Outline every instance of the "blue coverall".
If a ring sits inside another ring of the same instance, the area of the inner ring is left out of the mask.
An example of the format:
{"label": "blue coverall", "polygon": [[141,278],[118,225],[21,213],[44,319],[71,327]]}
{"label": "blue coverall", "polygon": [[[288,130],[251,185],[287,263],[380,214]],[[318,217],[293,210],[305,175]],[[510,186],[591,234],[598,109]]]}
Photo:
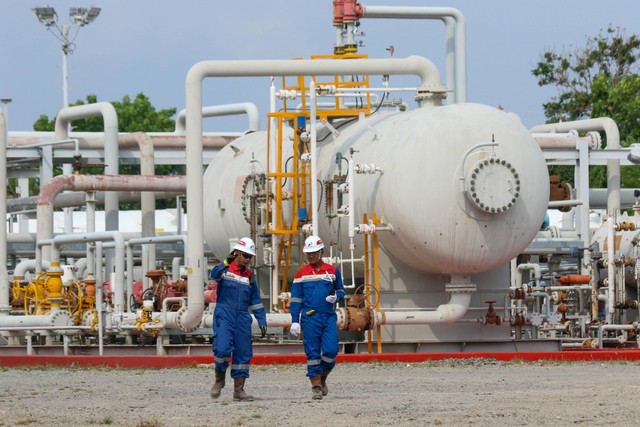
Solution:
{"label": "blue coverall", "polygon": [[335,365],[335,361],[339,348],[338,335],[336,323],[337,319],[333,304],[326,301],[326,297],[335,289],[338,302],[343,300],[345,295],[343,283],[339,269],[323,262],[320,268],[316,269],[311,265],[304,266],[297,272],[293,282],[292,288],[290,310],[293,322],[299,322],[303,333],[303,341],[305,353],[307,357],[307,377],[312,378],[320,375],[325,371],[331,371]]}
{"label": "blue coverall", "polygon": [[260,327],[267,326],[265,310],[261,300],[258,286],[249,268],[241,272],[236,263],[232,262],[228,267],[223,263],[217,265],[210,271],[210,278],[217,282],[217,304],[214,312],[212,349],[213,349],[216,370],[225,372],[232,357],[231,372],[231,378],[244,377],[249,377],[249,364],[253,354],[251,330],[252,318],[249,309],[254,314]]}

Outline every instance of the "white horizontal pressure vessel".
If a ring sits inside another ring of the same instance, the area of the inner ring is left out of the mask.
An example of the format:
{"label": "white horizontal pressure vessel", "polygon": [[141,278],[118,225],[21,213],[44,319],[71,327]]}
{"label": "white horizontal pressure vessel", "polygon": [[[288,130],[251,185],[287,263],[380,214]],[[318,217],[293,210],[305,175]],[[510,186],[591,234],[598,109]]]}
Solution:
{"label": "white horizontal pressure vessel", "polygon": [[[375,214],[393,227],[393,232],[379,232],[380,248],[399,261],[425,272],[459,275],[469,275],[490,270],[505,263],[523,251],[537,233],[544,219],[549,197],[549,182],[546,164],[538,145],[516,115],[478,104],[456,104],[451,106],[423,108],[405,112],[379,113],[339,128],[340,134],[334,139],[330,136],[318,144],[318,179],[329,179],[338,174],[337,153],[348,158],[352,152],[355,164],[376,164],[384,173],[356,175],[354,181],[355,207],[355,224],[362,222],[363,213]],[[256,133],[245,136],[220,152],[205,173],[205,237],[211,249],[220,256],[227,255],[229,238],[248,234],[248,225],[243,218],[239,201],[244,179],[252,167],[259,169],[266,163],[266,133]],[[316,211],[320,221],[319,235],[326,241],[336,239],[338,221],[327,222],[322,210]],[[342,245],[348,233],[345,219],[341,224]],[[251,162],[252,158],[260,160],[262,166]],[[342,162],[342,174],[346,172],[346,163]],[[360,247],[356,257],[363,255]]]}

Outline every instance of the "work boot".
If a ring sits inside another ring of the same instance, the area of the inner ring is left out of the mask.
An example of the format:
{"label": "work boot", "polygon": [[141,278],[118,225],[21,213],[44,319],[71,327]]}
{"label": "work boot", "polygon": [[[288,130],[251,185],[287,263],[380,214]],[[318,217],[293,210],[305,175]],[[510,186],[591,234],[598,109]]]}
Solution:
{"label": "work boot", "polygon": [[225,377],[226,373],[222,371],[216,370],[215,371],[215,381],[211,389],[211,398],[216,399],[220,396],[222,388],[224,388],[225,384]]}
{"label": "work boot", "polygon": [[234,392],[233,397],[234,401],[254,401],[254,396],[247,394],[244,390],[244,384],[247,377],[238,377],[234,379]]}
{"label": "work boot", "polygon": [[329,374],[332,371],[325,369],[323,371],[321,375],[321,383],[322,395],[325,396],[328,394],[328,387],[326,383],[327,378]]}
{"label": "work boot", "polygon": [[318,375],[317,376],[310,378],[310,379],[312,386],[312,399],[315,400],[321,400],[323,397],[323,395],[321,383],[321,377],[322,376]]}

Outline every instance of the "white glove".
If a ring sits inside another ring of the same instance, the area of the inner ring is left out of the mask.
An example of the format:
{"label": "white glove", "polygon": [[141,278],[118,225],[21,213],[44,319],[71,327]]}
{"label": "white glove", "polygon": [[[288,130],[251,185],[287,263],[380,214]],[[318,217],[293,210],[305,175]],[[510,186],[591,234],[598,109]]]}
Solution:
{"label": "white glove", "polygon": [[292,323],[290,329],[290,334],[296,337],[300,334],[300,329],[301,331],[300,324],[298,323]]}
{"label": "white glove", "polygon": [[337,300],[337,295],[333,294],[334,295],[329,295],[326,297],[326,301],[331,304],[334,304]]}

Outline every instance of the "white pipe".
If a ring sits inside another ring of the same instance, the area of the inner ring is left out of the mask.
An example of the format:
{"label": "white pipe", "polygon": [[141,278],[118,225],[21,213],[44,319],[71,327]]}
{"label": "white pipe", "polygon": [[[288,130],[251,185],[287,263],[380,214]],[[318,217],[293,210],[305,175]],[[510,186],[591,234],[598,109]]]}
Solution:
{"label": "white pipe", "polygon": [[[0,316],[8,316],[11,309],[9,302],[9,280],[6,259],[7,261],[7,235],[6,214],[7,212],[6,197],[0,197],[0,218],[2,221],[0,228]],[[7,171],[6,152],[7,136],[8,136],[6,119],[3,111],[0,111],[0,183],[3,192],[6,192]]]}
{"label": "white pipe", "polygon": [[471,293],[452,293],[450,300],[447,304],[442,304],[433,311],[418,311],[402,312],[384,311],[376,312],[376,325],[400,325],[423,324],[443,324],[456,322],[462,318],[467,311],[469,307],[471,299]]}
{"label": "white pipe", "polygon": [[[25,277],[27,272],[36,272],[36,259],[30,259],[28,260],[23,260],[19,262],[16,266],[14,270],[14,279],[18,277]],[[44,268],[46,269],[50,268],[50,264],[47,260],[42,262]],[[41,270],[37,272],[43,272]]]}
{"label": "white pipe", "polygon": [[[446,37],[446,44],[447,58],[450,58],[453,43],[454,57],[453,61],[455,70],[451,70],[451,64],[450,60],[446,60],[447,70],[447,76],[455,75],[455,82],[452,88],[448,79],[447,86],[453,90],[455,103],[463,103],[467,102],[466,73],[466,29],[464,17],[460,11],[454,8],[446,7],[409,7],[387,6],[368,6],[362,5],[362,18],[372,18],[417,19],[436,19],[441,20],[445,23]],[[452,43],[450,36],[455,31],[455,37]],[[455,24],[455,30],[451,27]]]}
{"label": "white pipe", "polygon": [[541,269],[539,264],[535,263],[525,263],[517,265],[517,271],[518,273],[516,277],[516,289],[522,288],[522,275],[524,271],[528,271],[530,270],[534,272],[535,285],[538,286],[540,285],[541,273]]}
{"label": "white pipe", "polygon": [[[186,127],[187,199],[189,207],[187,218],[189,226],[187,236],[188,246],[186,263],[189,283],[203,283],[207,264],[204,255],[203,233],[204,229],[202,155],[202,90],[203,80],[208,77],[253,77],[313,75],[320,76],[363,74],[387,75],[398,74],[413,74],[422,78],[418,96],[425,106],[436,106],[441,105],[440,97],[445,89],[440,83],[440,75],[434,64],[425,58],[414,56],[404,59],[360,59],[356,61],[279,60],[257,60],[201,61],[190,68],[186,80]],[[204,294],[199,287],[194,286],[189,289],[189,304],[180,322],[187,330],[200,322],[204,308]]]}
{"label": "white pipe", "polygon": [[[572,130],[583,131],[604,131],[607,139],[607,145],[606,149],[616,150],[620,148],[620,137],[617,124],[610,118],[598,118],[567,122],[549,124],[537,125],[531,128],[529,132],[567,132]],[[607,189],[608,193],[607,202],[607,206],[608,214],[611,215],[620,209],[620,160],[611,159],[607,161]]]}
{"label": "white pipe", "polygon": [[120,231],[106,231],[104,232],[88,233],[56,236],[53,240],[53,244],[51,254],[51,262],[60,262],[60,247],[65,244],[104,241],[113,241],[115,246],[115,279],[112,284],[114,295],[114,308],[116,314],[124,312],[124,294],[125,246],[124,239]]}
{"label": "white pipe", "polygon": [[[256,105],[250,102],[246,102],[242,103],[202,107],[202,117],[214,117],[241,114],[247,114],[249,122],[249,131],[258,131],[260,128],[260,117],[258,109]],[[187,130],[185,128],[186,120],[186,108],[177,113],[175,133],[183,133]]]}
{"label": "white pipe", "polygon": [[[174,257],[172,260],[172,280],[179,280],[180,278],[180,270],[181,262],[184,257],[185,256],[181,257]],[[186,252],[186,242],[184,244],[184,249]],[[186,236],[185,235],[185,239],[186,241]]]}
{"label": "white pipe", "polygon": [[73,322],[71,317],[68,312],[58,309],[52,309],[50,312],[44,315],[27,315],[5,316],[0,316],[0,329],[5,328],[13,328],[36,329],[39,327],[60,327],[69,326],[73,327]]}
{"label": "white pipe", "polygon": [[[104,124],[104,154],[105,168],[104,173],[107,175],[119,175],[119,169],[118,124],[118,119],[115,109],[110,103],[104,102],[75,106],[64,108],[59,111],[56,118],[54,139],[58,140],[69,139],[69,134],[68,129],[70,121],[97,116],[102,116]],[[105,196],[105,228],[107,231],[112,230],[118,230],[118,220],[119,196],[117,192],[112,192]],[[44,238],[49,238],[52,236],[48,236]]]}
{"label": "white pipe", "polygon": [[355,243],[354,245],[355,227],[355,196],[354,177],[355,175],[353,155],[352,154],[348,160],[348,175],[347,179],[348,185],[348,204],[349,208],[348,225],[348,229],[351,263],[351,285],[346,287],[350,289],[355,289],[355,276],[354,255]]}
{"label": "white pipe", "polygon": [[311,165],[311,178],[309,183],[311,190],[311,212],[312,222],[312,234],[317,235],[319,232],[319,222],[317,208],[319,195],[318,194],[317,182],[318,177],[317,158],[317,140],[316,111],[316,86],[315,81],[312,80],[309,84],[310,102],[310,119]]}
{"label": "white pipe", "polygon": [[[140,175],[147,176],[155,176],[154,147],[150,137],[146,134],[142,132],[137,132],[128,136],[128,138],[124,137],[119,138],[119,141],[130,138],[136,142],[139,148],[140,158]],[[141,193],[140,197],[141,203],[141,237],[150,237],[155,236],[155,196],[153,191],[146,191]],[[147,256],[144,260],[148,265],[155,265],[156,261],[156,255],[155,246],[151,245],[148,249]]]}
{"label": "white pipe", "polygon": [[614,238],[615,234],[615,216],[611,215],[608,219],[607,236],[607,273],[608,297],[606,315],[606,319],[609,324],[613,323],[613,318],[615,303],[615,248],[615,242]]}
{"label": "white pipe", "polygon": [[[41,144],[43,140],[50,140],[56,135],[52,132],[20,131],[13,131],[9,133],[8,142],[8,148],[17,149],[33,144]],[[54,145],[60,145],[60,148],[72,148],[72,141],[78,140],[79,149],[100,149],[105,148],[104,133],[100,132],[72,132],[73,139],[65,143],[55,141]],[[163,132],[149,132],[145,134],[151,139],[155,150],[168,149],[179,149],[185,147],[186,141],[185,135]],[[203,134],[203,146],[210,149],[221,149],[233,140],[242,135],[242,132],[207,132]],[[134,139],[130,138],[131,133],[120,133],[118,136],[118,146],[121,148],[135,148],[139,145]],[[48,145],[52,145],[49,141]]]}
{"label": "white pipe", "polygon": [[[277,236],[272,236],[271,243],[271,264],[272,268],[271,277],[270,311],[276,306],[279,292],[279,269],[280,267],[278,259],[279,255],[279,241]],[[276,133],[280,130],[276,127],[276,120],[274,116],[269,119],[269,135],[270,139],[269,144],[269,160],[268,169],[273,173],[276,169],[277,143],[278,134]],[[276,95],[276,88],[272,77],[269,93],[270,104],[269,107],[269,112],[274,114],[277,110]],[[276,179],[271,179],[271,191],[273,195],[279,190],[276,186]],[[271,204],[270,208],[271,212],[276,212],[275,203],[275,197],[271,197]]]}

